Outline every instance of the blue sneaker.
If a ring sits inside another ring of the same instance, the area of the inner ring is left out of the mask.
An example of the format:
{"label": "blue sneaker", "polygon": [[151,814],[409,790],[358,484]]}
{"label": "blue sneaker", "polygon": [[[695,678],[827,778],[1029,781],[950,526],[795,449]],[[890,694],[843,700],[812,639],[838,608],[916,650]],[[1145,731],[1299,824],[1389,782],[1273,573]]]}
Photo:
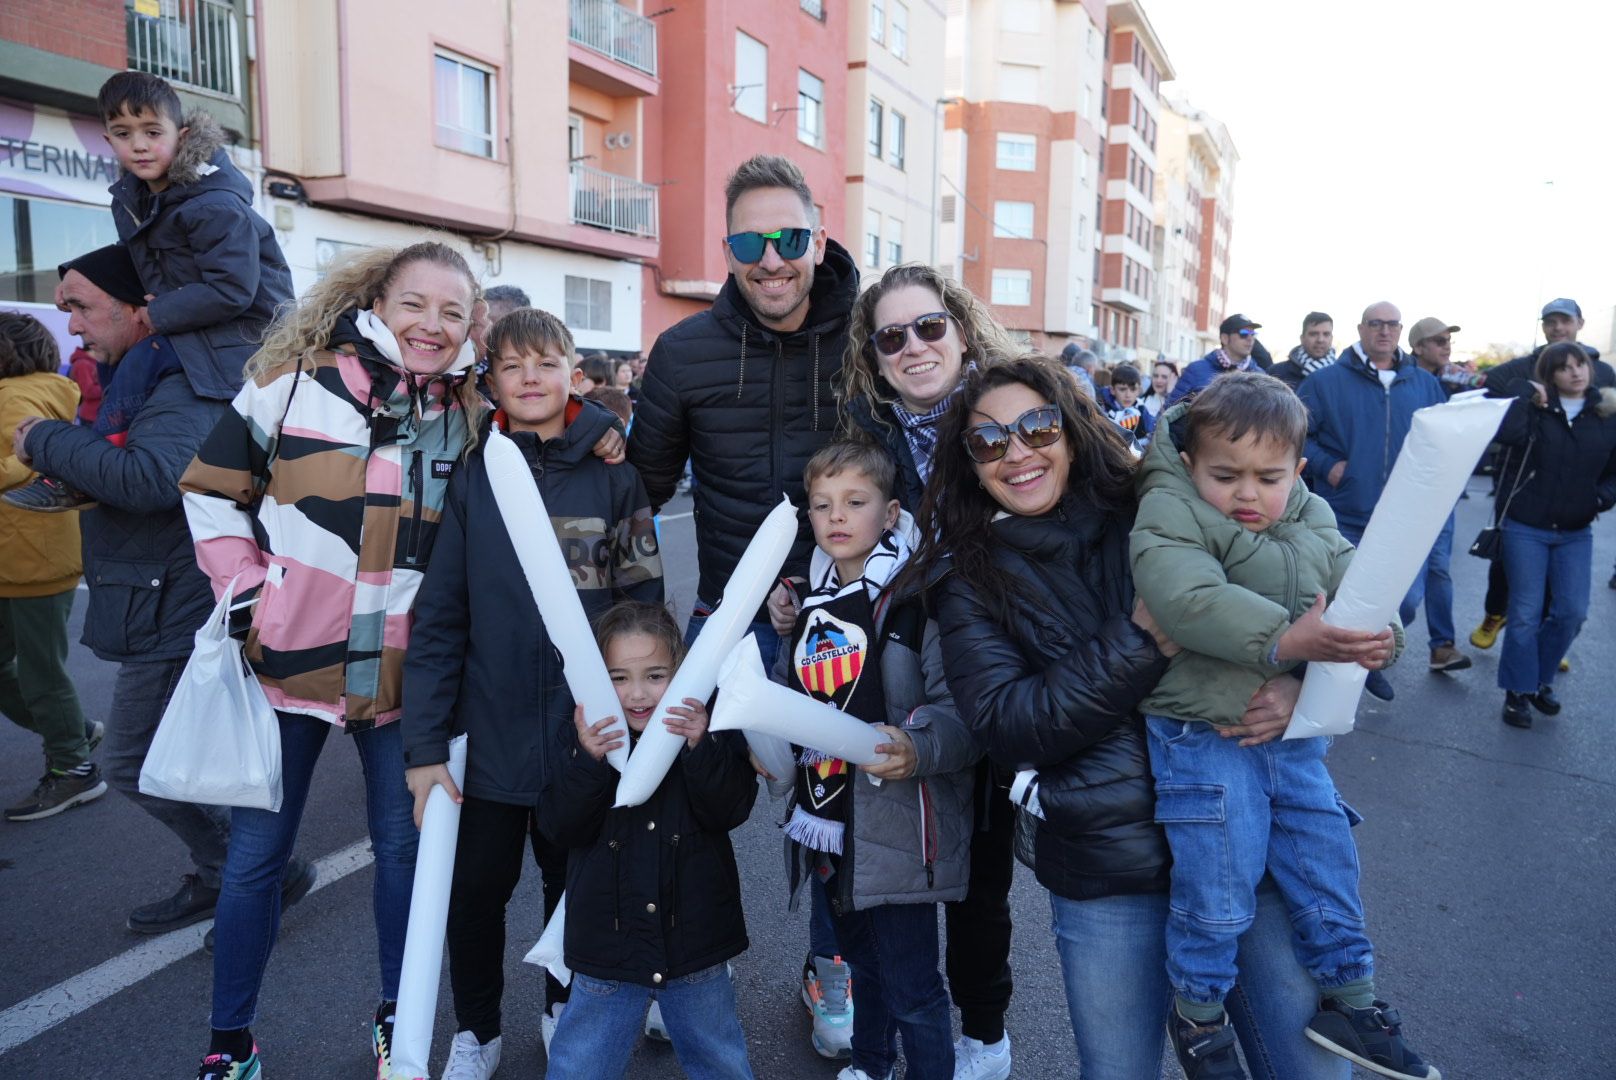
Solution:
{"label": "blue sneaker", "polygon": [[1370,1008],[1356,1009],[1336,999],[1321,1000],[1319,1010],[1303,1032],[1307,1038],[1330,1052],[1345,1058],[1379,1075],[1399,1080],[1441,1080],[1441,1074],[1435,1067],[1424,1063],[1418,1054],[1402,1040],[1400,1014],[1384,1001],[1375,1001]]}
{"label": "blue sneaker", "polygon": [[1395,691],[1382,671],[1375,670],[1368,673],[1365,685],[1366,692],[1379,700],[1388,702],[1393,700],[1395,696]]}

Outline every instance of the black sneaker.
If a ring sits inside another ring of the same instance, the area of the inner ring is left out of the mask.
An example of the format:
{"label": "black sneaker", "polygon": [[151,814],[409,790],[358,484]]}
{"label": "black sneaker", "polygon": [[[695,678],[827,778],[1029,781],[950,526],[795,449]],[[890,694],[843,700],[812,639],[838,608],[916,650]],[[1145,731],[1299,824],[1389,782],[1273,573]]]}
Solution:
{"label": "black sneaker", "polygon": [[203,885],[195,874],[185,874],[178,892],[168,898],[136,908],[130,915],[127,923],[129,930],[144,934],[158,934],[181,928],[214,917],[220,890]]}
{"label": "black sneaker", "polygon": [[371,1031],[373,1051],[377,1062],[377,1076],[385,1078],[393,1075],[391,1059],[397,1001],[382,1002],[375,1015]]}
{"label": "black sneaker", "polygon": [[48,769],[29,796],[19,803],[6,809],[3,814],[7,821],[20,822],[40,820],[94,800],[105,794],[107,787],[96,765],[90,764],[84,772],[76,770],[64,773]]}
{"label": "black sneaker", "polygon": [[1247,1074],[1238,1057],[1235,1035],[1226,1015],[1210,1024],[1197,1024],[1181,1016],[1175,1009],[1168,1021],[1169,1036],[1186,1080],[1247,1080]]}
{"label": "black sneaker", "polygon": [[1368,672],[1364,689],[1372,696],[1382,701],[1392,701],[1395,696],[1395,692],[1389,681],[1381,670],[1373,670]]}
{"label": "black sneaker", "polygon": [[1441,1074],[1436,1068],[1425,1063],[1403,1040],[1400,1030],[1401,1021],[1397,1010],[1377,999],[1370,1008],[1354,1009],[1337,999],[1324,999],[1304,1033],[1314,1043],[1377,1074],[1397,1080],[1440,1080]]}
{"label": "black sneaker", "polygon": [[1556,716],[1561,712],[1562,706],[1550,685],[1540,685],[1537,692],[1528,698],[1530,704],[1545,716]]}
{"label": "black sneaker", "polygon": [[76,511],[90,508],[97,505],[96,501],[56,480],[41,476],[30,483],[0,495],[0,499],[14,507],[35,512],[52,513]]}
{"label": "black sneaker", "polygon": [[1531,713],[1528,707],[1528,695],[1511,691],[1506,691],[1506,698],[1502,715],[1503,722],[1511,726],[1519,728],[1531,728],[1533,723]]}

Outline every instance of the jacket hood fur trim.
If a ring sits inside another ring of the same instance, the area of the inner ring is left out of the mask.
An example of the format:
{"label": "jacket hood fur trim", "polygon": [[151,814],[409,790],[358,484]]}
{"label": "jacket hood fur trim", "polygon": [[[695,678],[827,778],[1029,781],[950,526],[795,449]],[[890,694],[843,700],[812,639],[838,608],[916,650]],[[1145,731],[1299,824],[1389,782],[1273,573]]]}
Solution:
{"label": "jacket hood fur trim", "polygon": [[211,164],[214,155],[229,144],[229,139],[223,128],[211,114],[201,109],[193,109],[184,115],[183,126],[188,129],[180,142],[167,174],[169,182],[176,185],[192,184],[216,171],[218,166]]}

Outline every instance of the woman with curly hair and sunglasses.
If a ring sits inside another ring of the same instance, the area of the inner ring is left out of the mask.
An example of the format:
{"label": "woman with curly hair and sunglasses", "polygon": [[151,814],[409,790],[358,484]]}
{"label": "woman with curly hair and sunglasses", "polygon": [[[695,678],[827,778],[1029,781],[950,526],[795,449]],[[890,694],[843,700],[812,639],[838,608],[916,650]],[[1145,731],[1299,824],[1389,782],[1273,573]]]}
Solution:
{"label": "woman with curly hair and sunglasses", "polygon": [[[1053,927],[1077,1050],[1085,1080],[1131,1080],[1159,1075],[1170,999],[1164,948],[1171,856],[1155,814],[1155,797],[1140,706],[1177,650],[1133,596],[1127,542],[1135,511],[1134,462],[1123,435],[1051,360],[1029,355],[966,373],[958,404],[942,423],[920,519],[921,544],[909,571],[912,580],[930,584],[942,634],[944,665],[957,705],[997,764],[1017,772],[1015,852],[1050,893]],[[1318,1003],[1313,982],[1293,958],[1284,906],[1270,887],[1260,898],[1258,920],[1240,943],[1241,988],[1228,1001],[1253,1077],[1293,1080],[1341,1080],[1348,1067],[1300,1036]],[[1300,684],[1288,675],[1259,689],[1237,734],[1257,740],[1277,737],[1288,721]]]}

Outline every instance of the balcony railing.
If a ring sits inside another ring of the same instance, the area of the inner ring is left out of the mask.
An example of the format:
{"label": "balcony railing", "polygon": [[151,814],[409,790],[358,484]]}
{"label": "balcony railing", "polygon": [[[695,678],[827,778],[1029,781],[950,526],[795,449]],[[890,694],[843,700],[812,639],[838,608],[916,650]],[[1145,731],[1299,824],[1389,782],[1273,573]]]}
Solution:
{"label": "balcony railing", "polygon": [[654,22],[611,0],[570,0],[570,37],[572,41],[652,76],[657,75],[657,30]]}
{"label": "balcony railing", "polygon": [[656,186],[573,162],[571,168],[572,222],[653,240],[658,237],[658,203]]}
{"label": "balcony railing", "polygon": [[153,74],[185,87],[239,99],[241,62],[238,18],[234,7],[226,0],[126,0],[126,29],[129,67]]}

